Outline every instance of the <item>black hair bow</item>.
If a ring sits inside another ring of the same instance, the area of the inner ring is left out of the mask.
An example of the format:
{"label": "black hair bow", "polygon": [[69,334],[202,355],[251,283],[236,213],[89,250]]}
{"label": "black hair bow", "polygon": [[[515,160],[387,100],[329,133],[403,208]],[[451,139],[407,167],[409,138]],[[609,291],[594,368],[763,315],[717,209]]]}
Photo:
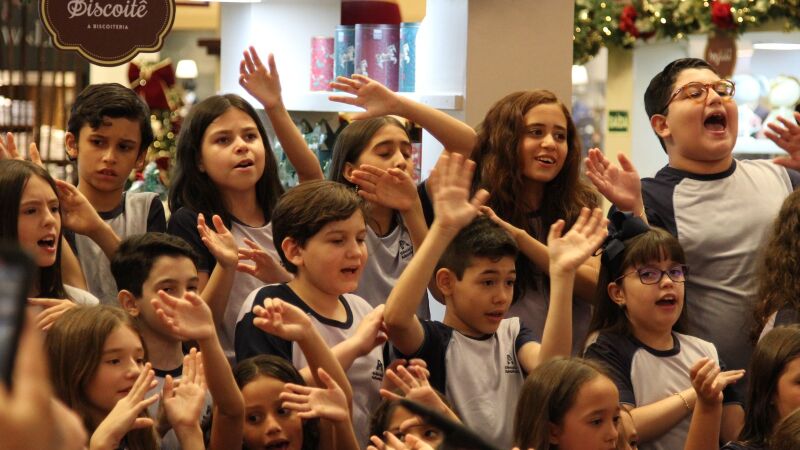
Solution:
{"label": "black hair bow", "polygon": [[610,274],[618,273],[625,247],[625,241],[644,233],[651,229],[642,219],[631,214],[620,211],[615,211],[610,218],[609,233],[602,246],[602,254],[601,261],[604,266],[608,267]]}

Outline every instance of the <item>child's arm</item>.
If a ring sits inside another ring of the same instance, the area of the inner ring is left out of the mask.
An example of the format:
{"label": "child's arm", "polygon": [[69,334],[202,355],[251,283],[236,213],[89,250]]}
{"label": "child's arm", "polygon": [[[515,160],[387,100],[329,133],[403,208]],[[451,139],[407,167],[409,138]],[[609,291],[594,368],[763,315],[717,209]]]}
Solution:
{"label": "child's arm", "polygon": [[352,172],[352,181],[360,187],[357,192],[362,197],[367,200],[398,211],[402,217],[415,249],[419,248],[428,231],[417,189],[408,173],[398,168],[392,168],[387,171],[373,166],[364,164]]}
{"label": "child's arm", "polygon": [[387,115],[398,115],[406,118],[418,124],[433,135],[448,151],[460,154],[468,158],[471,154],[476,143],[477,137],[476,132],[466,124],[441,111],[397,94],[393,92],[378,82],[360,74],[355,74],[352,78],[338,77],[337,81],[330,83],[332,87],[356,96],[332,95],[328,98],[332,101],[358,106],[367,111],[354,114],[354,119],[362,119]]}
{"label": "child's arm", "polygon": [[637,172],[631,161],[622,153],[618,153],[619,167],[610,162],[599,149],[595,148],[589,150],[588,156],[585,160],[586,170],[586,175],[604,197],[622,211],[629,212],[647,222],[641,190],[641,181]]}
{"label": "child's arm", "polygon": [[162,394],[162,404],[168,421],[175,432],[182,449],[189,450],[205,450],[202,431],[200,427],[200,421],[206,397],[206,384],[203,365],[199,355],[193,347],[188,355],[184,356],[181,379],[177,384],[170,375],[166,376]]}
{"label": "child's arm", "polygon": [[[505,229],[515,240],[521,253],[527,257],[540,270],[550,276],[550,262],[548,250],[548,246],[529,235],[526,231],[507,222],[501,218],[488,206],[483,206],[480,211]],[[597,283],[599,275],[600,261],[599,256],[592,256],[578,267],[575,275],[574,290],[580,298],[592,302],[596,295]]]}
{"label": "child's arm", "polygon": [[215,230],[208,227],[203,214],[199,214],[197,220],[197,230],[203,242],[216,260],[216,264],[206,282],[200,284],[201,296],[209,305],[213,314],[214,322],[221,325],[224,320],[224,316],[238,263],[238,247],[232,234],[227,228],[218,215],[213,215],[212,220]]}
{"label": "child's arm", "polygon": [[298,412],[297,416],[304,420],[318,418],[331,422],[333,429],[333,443],[320,442],[320,448],[330,448],[340,450],[359,450],[360,446],[355,436],[347,397],[342,389],[324,369],[319,368],[317,372],[324,388],[318,388],[287,383],[279,397],[284,408]]}
{"label": "child's arm", "polygon": [[257,278],[266,284],[270,284],[287,282],[292,279],[292,274],[285,270],[277,261],[255,242],[245,237],[244,242],[250,248],[238,248],[240,261],[247,260],[251,261],[255,264],[238,263],[236,270],[240,272],[246,273]]}
{"label": "child's arm", "polygon": [[451,154],[445,151],[441,155],[428,181],[434,201],[436,216],[428,235],[404,271],[389,295],[384,312],[384,319],[390,340],[401,353],[409,355],[419,350],[424,340],[424,331],[415,314],[437,262],[449,244],[461,229],[473,220],[479,213],[478,209],[488,198],[488,194],[485,190],[478,191],[470,201],[470,185],[475,168],[475,163],[458,154]]}
{"label": "child's arm", "polygon": [[307,314],[295,306],[278,299],[265,299],[263,306],[255,306],[252,313],[256,316],[253,320],[253,325],[266,333],[273,335],[285,340],[297,342],[308,363],[308,367],[299,371],[309,385],[318,386],[324,386],[323,380],[318,377],[318,368],[324,368],[344,391],[348,400],[348,405],[352,400],[352,392],[349,382],[343,369],[317,330],[311,322]]}
{"label": "child's arm", "polygon": [[795,123],[790,120],[779,116],[777,119],[783,124],[783,128],[774,123],[767,124],[771,131],[764,132],[766,136],[789,154],[789,156],[777,157],[772,162],[794,170],[800,170],[800,124],[800,112],[794,112]]}
{"label": "child's arm", "polygon": [[99,246],[107,258],[111,259],[115,254],[120,242],[119,238],[108,224],[102,220],[94,208],[77,188],[66,182],[59,180],[55,180],[58,191],[62,219],[64,227],[76,233],[86,235]]}
{"label": "child's arm", "polygon": [[523,345],[519,352],[519,361],[525,371],[530,372],[541,363],[557,356],[569,357],[572,349],[572,294],[576,271],[594,252],[602,243],[607,235],[607,220],[602,215],[602,210],[598,208],[591,212],[588,208],[583,208],[573,227],[563,236],[561,235],[566,222],[559,220],[550,227],[548,238],[549,268],[551,285],[548,311],[542,338],[541,346],[531,343]]}
{"label": "child's arm", "polygon": [[161,290],[151,302],[158,317],[180,340],[195,340],[201,351],[203,372],[211,395],[214,401],[214,411],[209,449],[228,449],[241,447],[244,415],[244,401],[218,339],[210,307],[203,299],[193,292],[186,292],[183,298],[174,297]]}
{"label": "child's arm", "polygon": [[322,179],[324,176],[319,162],[315,156],[308,147],[305,140],[293,122],[282,100],[280,81],[273,54],[268,55],[269,71],[262,63],[254,47],[250,46],[248,50],[244,50],[244,58],[240,64],[240,85],[263,105],[277,137],[292,165],[296,171],[300,182]]}
{"label": "child's arm", "polygon": [[[703,358],[695,363],[691,370],[692,385],[697,395],[697,399],[684,450],[702,450],[718,448],[720,440],[720,425],[723,418],[722,391],[727,385],[740,379],[744,374],[743,370],[720,373],[720,367],[713,361],[708,358]],[[735,439],[735,436],[729,439],[725,438],[725,442]]]}
{"label": "child's arm", "polygon": [[150,417],[138,417],[141,413],[158,400],[159,396],[155,395],[148,398],[144,398],[147,392],[158,384],[154,379],[155,374],[150,363],[146,363],[128,394],[117,402],[115,406],[98,426],[92,435],[89,442],[89,450],[113,450],[117,449],[121,440],[130,430],[144,428],[152,428],[154,423]]}

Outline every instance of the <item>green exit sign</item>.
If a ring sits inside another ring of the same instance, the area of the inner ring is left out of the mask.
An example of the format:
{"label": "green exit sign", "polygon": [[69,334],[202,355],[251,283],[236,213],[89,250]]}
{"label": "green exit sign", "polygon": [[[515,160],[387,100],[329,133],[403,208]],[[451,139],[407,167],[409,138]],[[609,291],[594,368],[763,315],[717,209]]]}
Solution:
{"label": "green exit sign", "polygon": [[608,124],[608,128],[609,132],[628,132],[630,123],[628,111],[613,111],[609,111]]}

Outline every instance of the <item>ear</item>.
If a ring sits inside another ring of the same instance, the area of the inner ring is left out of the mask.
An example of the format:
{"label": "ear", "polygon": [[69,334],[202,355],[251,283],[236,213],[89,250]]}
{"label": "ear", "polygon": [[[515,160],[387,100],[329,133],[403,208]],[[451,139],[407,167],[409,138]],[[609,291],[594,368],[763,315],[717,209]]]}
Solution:
{"label": "ear", "polygon": [[346,180],[352,183],[352,173],[356,168],[352,163],[346,162],[344,168],[343,175]]}
{"label": "ear", "polygon": [[548,421],[548,429],[549,443],[552,445],[558,445],[561,435],[563,434],[559,426]]}
{"label": "ear", "polygon": [[129,315],[133,317],[138,317],[140,313],[140,308],[138,302],[136,298],[130,291],[126,290],[121,290],[118,294],[118,300],[123,310]]}
{"label": "ear", "polygon": [[66,151],[70,159],[74,160],[77,159],[78,155],[77,138],[74,134],[70,132],[66,132],[65,137],[65,141]]}
{"label": "ear", "polygon": [[285,237],[281,243],[281,247],[288,262],[289,262],[298,267],[303,266],[303,259],[302,248],[299,244],[295,239],[290,237]]}
{"label": "ear", "polygon": [[440,268],[435,274],[435,278],[436,284],[439,289],[443,295],[447,298],[451,296],[454,290],[457,279],[455,272],[449,269],[445,268]]}
{"label": "ear", "polygon": [[660,138],[665,140],[671,136],[671,132],[668,125],[666,116],[659,114],[654,114],[650,119],[651,126],[654,131]]}
{"label": "ear", "polygon": [[137,159],[136,163],[134,167],[138,170],[142,170],[146,161],[147,149],[143,149]]}
{"label": "ear", "polygon": [[612,301],[621,307],[626,304],[624,292],[621,286],[614,282],[608,283],[607,290],[608,294]]}

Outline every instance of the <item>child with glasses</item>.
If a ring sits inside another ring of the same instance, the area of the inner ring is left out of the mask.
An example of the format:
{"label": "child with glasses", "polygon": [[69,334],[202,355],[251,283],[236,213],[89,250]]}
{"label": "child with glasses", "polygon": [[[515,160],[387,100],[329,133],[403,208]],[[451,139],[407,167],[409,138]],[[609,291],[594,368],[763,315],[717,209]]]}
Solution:
{"label": "child with glasses", "polygon": [[[765,236],[783,201],[800,183],[800,125],[800,112],[772,127],[768,137],[789,155],[772,160],[735,160],[732,153],[738,135],[738,115],[733,83],[722,79],[706,61],[692,58],[675,60],[653,77],[645,93],[645,107],[652,127],[669,159],[667,166],[659,170],[653,178],[640,179],[633,165],[623,156],[619,157],[620,166],[614,165],[597,150],[592,150],[586,160],[588,175],[601,193],[618,209],[646,219],[652,225],[664,228],[677,238],[685,250],[692,275],[686,282],[686,300],[691,311],[690,326],[692,334],[715,344],[724,360],[733,368],[744,368],[748,364],[753,346],[749,333],[753,326],[753,302],[756,298],[758,257]],[[734,388],[742,395],[744,382]]]}
{"label": "child with glasses", "polygon": [[[688,273],[685,254],[678,240],[665,230],[649,227],[639,219],[616,211],[612,218],[615,230],[604,245],[598,288],[598,299],[590,327],[590,333],[597,332],[597,340],[587,348],[586,357],[604,363],[619,391],[621,405],[631,413],[639,437],[641,449],[683,449],[697,397],[690,378],[692,366],[704,357],[716,362],[720,359],[713,343],[686,334],[688,314],[684,305],[684,286]],[[720,435],[725,441],[735,438],[742,426],[743,410],[731,389],[726,387]],[[722,372],[718,382],[728,385],[742,377],[743,371]]]}

